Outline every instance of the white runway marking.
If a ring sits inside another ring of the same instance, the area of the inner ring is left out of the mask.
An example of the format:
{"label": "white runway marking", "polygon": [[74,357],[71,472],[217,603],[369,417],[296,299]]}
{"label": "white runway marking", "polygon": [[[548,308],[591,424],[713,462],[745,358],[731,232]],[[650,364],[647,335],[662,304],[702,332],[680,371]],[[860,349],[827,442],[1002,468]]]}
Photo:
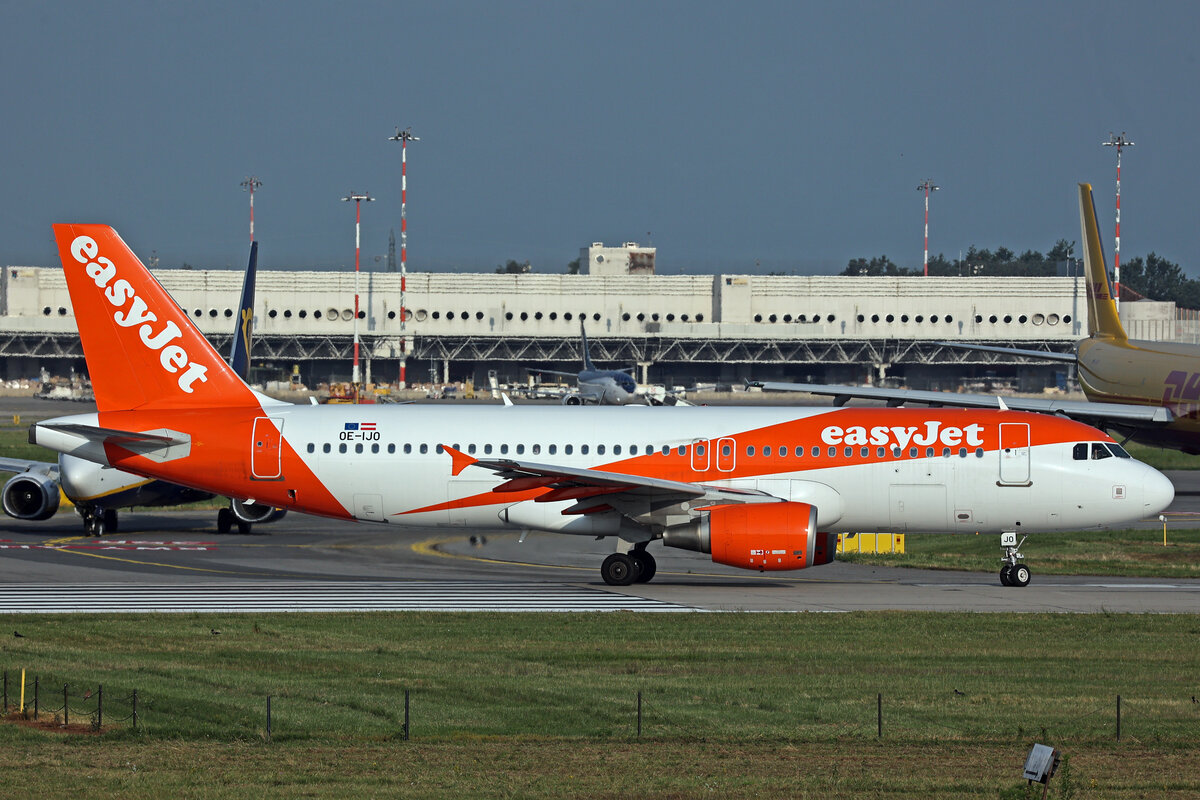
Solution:
{"label": "white runway marking", "polygon": [[104,584],[68,585],[40,584],[0,586],[0,613],[137,612],[328,612],[351,611],[457,611],[538,612],[605,611],[681,612],[696,611],[690,607],[590,588],[562,584],[481,582],[320,582],[250,581],[196,584]]}

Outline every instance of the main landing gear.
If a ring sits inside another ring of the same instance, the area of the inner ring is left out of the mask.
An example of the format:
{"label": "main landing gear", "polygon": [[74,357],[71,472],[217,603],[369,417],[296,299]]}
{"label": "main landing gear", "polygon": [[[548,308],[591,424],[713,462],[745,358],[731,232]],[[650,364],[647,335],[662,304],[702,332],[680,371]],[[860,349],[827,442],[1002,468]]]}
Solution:
{"label": "main landing gear", "polygon": [[1001,536],[1001,545],[1006,554],[1002,557],[1003,565],[1000,571],[1000,579],[1003,586],[1026,587],[1031,580],[1031,572],[1028,567],[1017,562],[1025,557],[1019,551],[1020,546],[1025,542],[1027,536],[1022,538],[1018,544],[1016,532],[1003,532]]}
{"label": "main landing gear", "polygon": [[236,526],[239,534],[245,535],[251,533],[251,523],[238,519],[228,507],[223,507],[218,511],[217,520],[218,533],[225,534],[230,533],[232,528]]}
{"label": "main landing gear", "polygon": [[601,565],[601,574],[604,580],[608,585],[625,586],[635,583],[645,583],[650,581],[656,573],[656,562],[652,555],[647,552],[643,543],[627,553],[615,553],[607,557]]}
{"label": "main landing gear", "polygon": [[85,535],[99,537],[107,533],[114,533],[118,531],[118,517],[116,509],[105,509],[97,507],[77,507],[83,520]]}

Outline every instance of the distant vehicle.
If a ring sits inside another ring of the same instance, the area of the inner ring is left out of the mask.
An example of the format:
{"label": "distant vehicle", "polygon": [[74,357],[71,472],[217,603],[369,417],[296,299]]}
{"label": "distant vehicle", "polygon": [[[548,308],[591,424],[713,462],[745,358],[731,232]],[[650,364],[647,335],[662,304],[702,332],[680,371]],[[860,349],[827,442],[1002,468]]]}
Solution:
{"label": "distant vehicle", "polygon": [[536,396],[559,397],[563,405],[624,405],[634,403],[654,405],[690,405],[683,397],[681,392],[669,391],[660,386],[643,387],[638,385],[631,374],[632,368],[605,370],[596,368],[591,359],[584,324],[581,318],[580,325],[583,368],[578,373],[536,368],[528,368],[532,374],[547,374],[576,379],[576,387],[573,391],[555,392],[536,386],[533,391]]}
{"label": "distant vehicle", "polygon": [[[71,501],[82,518],[85,534],[99,536],[119,530],[118,510],[122,508],[172,506],[212,498],[212,493],[149,478],[99,464],[64,452],[55,462],[0,458],[0,472],[15,472],[0,491],[0,501],[6,514],[17,519],[39,521],[49,519],[58,511],[62,495]],[[230,355],[230,367],[244,379],[248,377],[253,324],[254,296],[258,243],[253,242],[251,248]],[[236,526],[240,533],[248,533],[252,523],[273,521],[283,516],[283,510],[272,508],[264,511],[231,501],[229,506],[218,511],[217,523],[219,532],[226,533]]]}
{"label": "distant vehicle", "polygon": [[[1001,534],[1003,585],[1025,586],[1031,572],[1020,560],[1018,532],[1069,530],[1141,519],[1165,509],[1175,494],[1167,477],[1134,459],[1103,432],[1071,420],[1007,410],[714,407],[680,409],[600,408],[582,410],[536,406],[392,405],[289,405],[254,392],[234,373],[108,225],[61,225],[54,230],[97,402],[97,412],[44,420],[31,426],[31,441],[62,452],[74,452],[105,465],[237,499],[248,507],[283,507],[326,517],[394,525],[508,531],[537,530],[618,540],[600,567],[602,580],[616,586],[651,580],[657,570],[650,543],[707,553],[717,563],[756,571],[804,569],[832,562],[839,531],[904,531]],[[156,333],[174,325],[182,334],[169,352]],[[131,315],[154,320],[135,330],[120,323]],[[112,293],[111,287],[128,285],[129,294]]]}
{"label": "distant vehicle", "polygon": [[[1089,313],[1089,337],[1078,342],[1074,354],[947,342],[939,343],[963,349],[1015,354],[1074,364],[1087,402],[1016,397],[1006,397],[1003,401],[1009,408],[1055,414],[1084,421],[1130,440],[1200,454],[1200,345],[1127,339],[1113,300],[1090,185],[1082,182],[1078,187]],[[876,399],[896,405],[912,402],[944,406],[984,408],[997,408],[997,396],[855,386],[777,382],[752,382],[767,391],[797,391],[836,397],[839,406],[851,398]]]}

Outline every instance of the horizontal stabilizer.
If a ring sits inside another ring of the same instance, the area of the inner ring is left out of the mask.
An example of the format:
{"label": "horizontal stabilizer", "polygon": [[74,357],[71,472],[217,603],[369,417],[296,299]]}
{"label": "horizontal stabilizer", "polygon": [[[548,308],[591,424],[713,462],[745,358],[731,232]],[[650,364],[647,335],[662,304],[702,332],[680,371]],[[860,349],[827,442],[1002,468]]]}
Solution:
{"label": "horizontal stabilizer", "polygon": [[57,422],[49,421],[31,425],[29,431],[30,443],[67,453],[77,453],[81,456],[100,463],[107,463],[107,458],[88,457],[87,452],[103,451],[106,446],[114,446],[159,462],[185,457],[190,453],[191,437],[187,434],[164,429],[144,432],[127,431],[79,423]]}

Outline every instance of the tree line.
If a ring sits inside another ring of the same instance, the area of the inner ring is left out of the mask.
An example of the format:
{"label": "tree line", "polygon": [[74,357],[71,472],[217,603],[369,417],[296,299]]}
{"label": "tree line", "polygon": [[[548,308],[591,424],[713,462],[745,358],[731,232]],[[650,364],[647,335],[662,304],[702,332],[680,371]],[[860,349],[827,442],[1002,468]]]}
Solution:
{"label": "tree line", "polygon": [[[991,250],[972,246],[958,259],[948,259],[941,253],[929,258],[928,271],[930,276],[1051,276],[1074,273],[1062,269],[1069,265],[1081,270],[1081,262],[1074,256],[1076,244],[1061,238],[1047,253],[1030,250],[1017,254],[1006,246]],[[1174,301],[1179,307],[1200,308],[1200,280],[1188,278],[1178,264],[1152,252],[1146,257],[1137,256],[1122,263],[1121,285],[1151,300]],[[922,268],[909,269],[897,266],[886,254],[876,257],[851,259],[840,275],[895,276],[922,275]]]}

